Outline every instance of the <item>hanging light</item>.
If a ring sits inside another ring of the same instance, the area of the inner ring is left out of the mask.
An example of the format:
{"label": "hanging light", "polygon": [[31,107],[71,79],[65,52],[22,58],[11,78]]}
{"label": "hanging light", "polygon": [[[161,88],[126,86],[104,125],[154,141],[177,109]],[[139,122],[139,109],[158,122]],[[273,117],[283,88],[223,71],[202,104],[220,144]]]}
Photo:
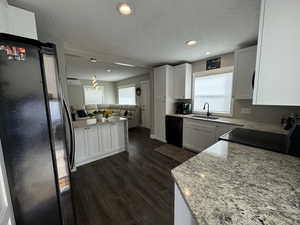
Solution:
{"label": "hanging light", "polygon": [[92,87],[96,89],[97,89],[98,85],[99,87],[97,80],[96,81],[96,76],[91,77],[93,78],[92,82],[90,83],[92,83]]}

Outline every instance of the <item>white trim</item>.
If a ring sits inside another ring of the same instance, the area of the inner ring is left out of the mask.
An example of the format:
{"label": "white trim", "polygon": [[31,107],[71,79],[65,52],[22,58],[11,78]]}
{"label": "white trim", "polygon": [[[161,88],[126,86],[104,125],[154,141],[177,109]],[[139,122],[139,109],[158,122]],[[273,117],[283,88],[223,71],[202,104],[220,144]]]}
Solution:
{"label": "white trim", "polygon": [[110,152],[106,154],[97,156],[97,157],[90,158],[86,160],[76,163],[76,168],[89,163],[105,158],[113,155],[119,153],[126,151],[126,149],[127,148],[123,147],[122,148],[115,150],[112,152]]}
{"label": "white trim", "polygon": [[129,84],[125,85],[121,85],[117,87],[119,89],[132,87],[136,87],[138,85],[134,84]]}

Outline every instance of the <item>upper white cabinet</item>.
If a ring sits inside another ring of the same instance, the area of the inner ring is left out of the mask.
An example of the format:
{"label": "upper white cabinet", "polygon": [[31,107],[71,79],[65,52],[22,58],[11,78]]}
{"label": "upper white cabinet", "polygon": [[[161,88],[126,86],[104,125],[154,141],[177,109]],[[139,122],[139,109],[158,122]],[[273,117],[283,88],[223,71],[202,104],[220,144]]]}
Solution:
{"label": "upper white cabinet", "polygon": [[237,50],[235,53],[234,74],[234,82],[235,80],[234,87],[234,95],[235,99],[252,99],[254,86],[254,82],[255,68],[256,62],[257,46],[253,46],[248,48]]}
{"label": "upper white cabinet", "polygon": [[166,142],[165,125],[165,118],[166,114],[174,113],[174,105],[173,76],[173,69],[170,65],[167,65],[155,68],[154,69],[154,134],[152,137],[161,141]]}
{"label": "upper white cabinet", "polygon": [[173,67],[174,77],[174,98],[177,99],[190,99],[191,97],[192,74],[192,68],[191,64],[186,63],[184,64],[183,64]]}
{"label": "upper white cabinet", "polygon": [[266,105],[300,105],[299,91],[300,75],[299,57],[300,45],[300,28],[300,15],[299,11],[300,7],[300,0],[262,0],[261,5],[260,25],[259,32],[257,57],[255,85],[253,99],[253,104]]}
{"label": "upper white cabinet", "polygon": [[36,27],[35,14],[26,10],[11,6],[4,3],[0,3],[0,12],[1,16],[0,17],[2,21],[0,23],[0,32],[5,33],[12,34],[18,36],[34,39],[37,39],[37,32]]}

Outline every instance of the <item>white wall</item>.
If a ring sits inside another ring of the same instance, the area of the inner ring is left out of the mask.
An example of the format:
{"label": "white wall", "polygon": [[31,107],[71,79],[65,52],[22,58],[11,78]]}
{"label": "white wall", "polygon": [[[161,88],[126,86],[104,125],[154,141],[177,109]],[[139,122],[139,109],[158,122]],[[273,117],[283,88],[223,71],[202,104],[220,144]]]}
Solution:
{"label": "white wall", "polygon": [[[143,81],[150,80],[150,74],[148,73],[146,74],[137,76],[126,79],[116,82],[116,88],[115,93],[116,97],[116,101],[118,104],[118,90],[117,90],[119,86],[123,86],[132,84],[136,86],[136,88],[140,88],[141,87],[141,83],[139,82]],[[136,96],[136,101],[137,105],[140,105],[140,97]],[[150,97],[151,99],[151,96]]]}
{"label": "white wall", "polygon": [[[81,85],[69,85],[68,83],[68,92],[70,105],[75,107],[76,109],[79,108],[83,108],[85,104],[84,101],[84,93],[83,86],[86,85],[91,85],[91,81],[89,80],[80,80]],[[113,82],[99,82],[99,85],[104,86],[104,104],[116,104],[116,95],[115,91],[116,91],[115,83]]]}
{"label": "white wall", "polygon": [[[235,65],[234,64],[234,53],[230,53],[221,56],[221,67],[226,67]],[[202,60],[192,63],[192,72],[199,72],[206,71],[206,64],[207,58],[206,60]],[[214,58],[218,58],[216,57],[211,57]]]}

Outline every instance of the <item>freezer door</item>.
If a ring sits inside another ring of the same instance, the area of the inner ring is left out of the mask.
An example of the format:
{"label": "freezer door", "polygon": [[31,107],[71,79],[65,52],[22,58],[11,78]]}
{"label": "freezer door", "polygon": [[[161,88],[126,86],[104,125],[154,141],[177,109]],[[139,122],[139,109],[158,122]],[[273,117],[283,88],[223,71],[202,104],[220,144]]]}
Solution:
{"label": "freezer door", "polygon": [[[48,116],[41,67],[40,52],[40,48],[33,45],[4,40],[0,39],[0,47],[3,46],[9,50],[0,50],[0,138],[2,143],[3,153],[14,212],[16,224],[21,225],[61,225],[61,218],[57,196],[56,174],[54,170],[49,130]],[[14,49],[18,48],[25,52],[26,57],[21,60],[21,56],[15,57],[10,56],[15,53],[8,49]]]}
{"label": "freezer door", "polygon": [[[70,169],[72,168],[73,162],[72,149],[70,155],[66,154],[68,153],[66,143],[66,139],[65,126],[63,114],[64,106],[63,100],[61,96],[61,89],[59,84],[58,75],[58,71],[56,55],[50,51],[45,48],[42,52],[42,57],[46,89],[48,100],[49,114],[50,114],[49,118],[52,140],[52,147],[54,155],[55,161],[55,169],[57,174],[59,194],[60,206],[64,225],[74,225],[75,221],[72,198],[72,194],[70,178]],[[67,125],[72,126],[71,121],[68,121]],[[72,136],[72,127],[69,127]]]}

